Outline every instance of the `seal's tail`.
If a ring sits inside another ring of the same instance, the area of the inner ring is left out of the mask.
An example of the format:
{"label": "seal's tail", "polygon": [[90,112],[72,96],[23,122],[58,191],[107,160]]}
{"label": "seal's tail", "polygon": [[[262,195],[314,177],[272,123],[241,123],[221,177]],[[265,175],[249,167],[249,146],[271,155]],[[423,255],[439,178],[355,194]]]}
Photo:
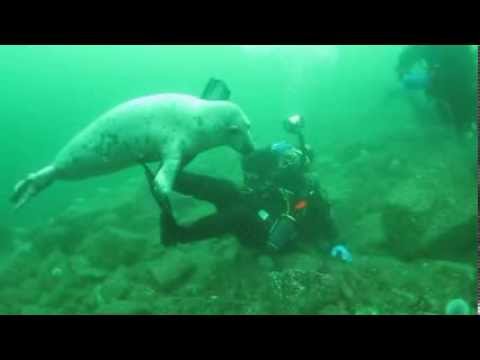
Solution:
{"label": "seal's tail", "polygon": [[18,209],[27,203],[31,198],[35,196],[50,185],[55,180],[56,174],[55,168],[52,166],[48,166],[35,173],[30,174],[24,179],[20,181],[15,185],[13,193],[9,200],[13,203],[14,209]]}

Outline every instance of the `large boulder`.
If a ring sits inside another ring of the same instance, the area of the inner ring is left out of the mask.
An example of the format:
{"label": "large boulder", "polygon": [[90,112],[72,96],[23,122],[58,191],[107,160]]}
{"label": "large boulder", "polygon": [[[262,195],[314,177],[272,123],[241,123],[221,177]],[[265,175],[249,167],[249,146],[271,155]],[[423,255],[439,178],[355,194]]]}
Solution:
{"label": "large boulder", "polygon": [[474,261],[473,255],[476,251],[476,228],[475,224],[476,212],[476,202],[474,198],[470,198],[457,193],[458,191],[453,185],[442,181],[431,174],[428,176],[424,174],[400,183],[392,189],[387,199],[381,215],[386,244],[394,254],[406,259],[414,259],[418,257],[426,257],[455,260]]}
{"label": "large boulder", "polygon": [[124,300],[128,293],[131,287],[131,284],[129,280],[127,275],[128,271],[125,267],[120,267],[112,273],[105,281],[99,284],[95,288],[95,294],[98,301],[98,306],[111,303],[117,301]]}
{"label": "large boulder", "polygon": [[148,270],[153,281],[153,285],[158,291],[169,292],[174,290],[178,287],[184,285],[196,271],[196,267],[191,257],[179,250],[173,249],[157,260],[151,261],[148,264]]}

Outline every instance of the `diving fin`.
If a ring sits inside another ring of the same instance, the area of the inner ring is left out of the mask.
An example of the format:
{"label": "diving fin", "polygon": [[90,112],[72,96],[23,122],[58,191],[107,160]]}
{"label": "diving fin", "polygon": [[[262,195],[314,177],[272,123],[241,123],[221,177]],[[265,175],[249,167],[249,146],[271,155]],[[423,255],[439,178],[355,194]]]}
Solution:
{"label": "diving fin", "polygon": [[212,78],[211,78],[204,89],[201,98],[205,100],[229,100],[231,94],[230,90],[224,81]]}

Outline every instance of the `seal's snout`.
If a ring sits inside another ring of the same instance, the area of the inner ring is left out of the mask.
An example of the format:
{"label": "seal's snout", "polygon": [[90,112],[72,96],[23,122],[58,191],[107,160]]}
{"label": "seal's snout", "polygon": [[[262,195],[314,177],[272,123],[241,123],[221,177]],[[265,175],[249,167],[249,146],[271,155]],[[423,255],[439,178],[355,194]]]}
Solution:
{"label": "seal's snout", "polygon": [[249,131],[247,131],[245,135],[244,140],[241,147],[240,152],[245,155],[247,155],[255,151],[255,145]]}
{"label": "seal's snout", "polygon": [[253,142],[251,141],[247,141],[249,142],[246,142],[242,149],[242,153],[245,155],[247,155],[255,151],[255,146]]}

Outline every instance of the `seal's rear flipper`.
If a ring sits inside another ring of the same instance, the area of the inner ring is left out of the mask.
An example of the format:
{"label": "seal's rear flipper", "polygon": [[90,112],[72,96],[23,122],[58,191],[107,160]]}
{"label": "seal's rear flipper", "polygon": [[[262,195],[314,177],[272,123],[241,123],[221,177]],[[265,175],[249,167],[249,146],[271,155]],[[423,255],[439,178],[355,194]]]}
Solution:
{"label": "seal's rear flipper", "polygon": [[211,78],[204,89],[203,94],[202,92],[201,98],[205,100],[229,100],[231,93],[228,87],[224,81],[212,78]]}
{"label": "seal's rear flipper", "polygon": [[13,204],[15,210],[18,209],[24,205],[33,197],[50,185],[55,179],[56,172],[54,166],[48,166],[35,173],[31,174],[25,179],[20,181],[15,185],[14,192],[10,198],[10,200]]}
{"label": "seal's rear flipper", "polygon": [[14,206],[14,210],[19,208],[28,201],[29,198],[31,198],[34,191],[30,180],[26,179],[19,182],[15,185],[14,192],[10,198],[10,200]]}

